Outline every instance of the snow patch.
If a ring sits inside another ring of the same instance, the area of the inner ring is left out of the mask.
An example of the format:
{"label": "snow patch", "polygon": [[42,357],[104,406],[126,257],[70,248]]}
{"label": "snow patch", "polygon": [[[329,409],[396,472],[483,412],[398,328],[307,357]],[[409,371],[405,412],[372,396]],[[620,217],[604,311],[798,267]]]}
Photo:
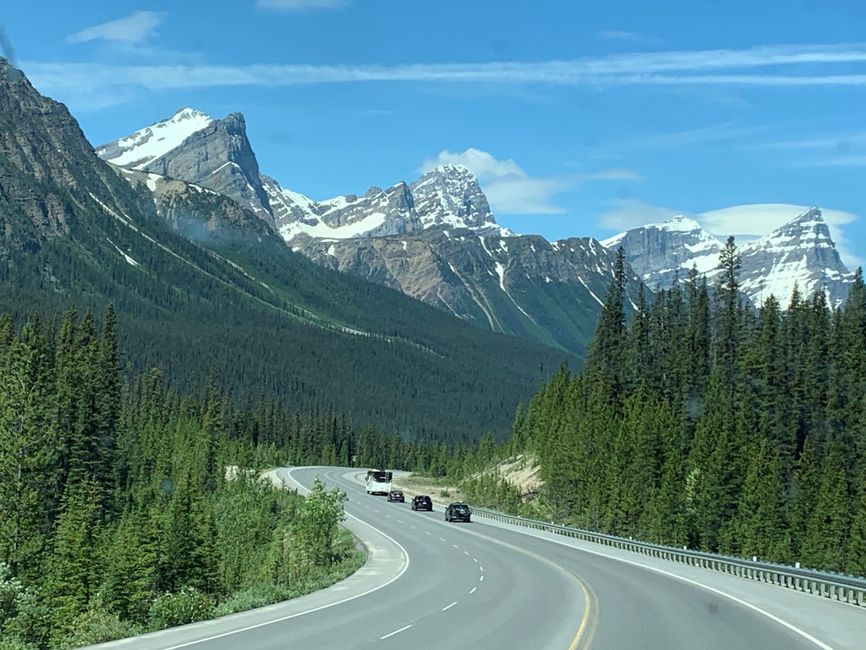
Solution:
{"label": "snow patch", "polygon": [[[179,111],[171,118],[137,131],[129,136],[114,143],[121,151],[112,158],[105,158],[116,165],[131,167],[139,170],[181,145],[188,137],[210,125],[214,120],[205,114],[190,108],[186,108]],[[109,147],[103,147],[97,150],[97,154],[104,157]]]}

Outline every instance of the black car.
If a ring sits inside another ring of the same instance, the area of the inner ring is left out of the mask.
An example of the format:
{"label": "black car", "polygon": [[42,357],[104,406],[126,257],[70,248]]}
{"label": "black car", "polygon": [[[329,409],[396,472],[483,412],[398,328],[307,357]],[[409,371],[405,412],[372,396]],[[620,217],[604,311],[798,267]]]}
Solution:
{"label": "black car", "polygon": [[399,490],[391,490],[388,494],[388,502],[405,502],[405,498],[403,492]]}
{"label": "black car", "polygon": [[468,505],[461,503],[452,503],[447,508],[445,514],[445,521],[454,521],[471,522],[471,510]]}
{"label": "black car", "polygon": [[430,497],[425,495],[418,495],[413,498],[411,504],[411,509],[417,511],[422,510],[433,511],[433,506],[432,501]]}

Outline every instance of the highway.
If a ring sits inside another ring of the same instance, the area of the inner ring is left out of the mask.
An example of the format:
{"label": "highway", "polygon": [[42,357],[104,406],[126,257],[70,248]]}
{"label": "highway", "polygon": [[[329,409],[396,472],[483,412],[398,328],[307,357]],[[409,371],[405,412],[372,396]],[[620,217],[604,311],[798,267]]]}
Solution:
{"label": "highway", "polygon": [[293,648],[440,648],[451,649],[518,648],[671,649],[680,648],[841,649],[866,647],[866,611],[847,605],[698,568],[684,566],[476,518],[470,524],[445,522],[442,512],[412,512],[408,504],[390,503],[383,497],[367,496],[357,468],[300,468],[272,472],[289,487],[311,485],[317,474],[330,486],[340,486],[349,496],[346,525],[366,544],[370,560],[356,575],[331,588],[280,605],[99,646],[152,650],[175,650],[188,647],[205,650]]}

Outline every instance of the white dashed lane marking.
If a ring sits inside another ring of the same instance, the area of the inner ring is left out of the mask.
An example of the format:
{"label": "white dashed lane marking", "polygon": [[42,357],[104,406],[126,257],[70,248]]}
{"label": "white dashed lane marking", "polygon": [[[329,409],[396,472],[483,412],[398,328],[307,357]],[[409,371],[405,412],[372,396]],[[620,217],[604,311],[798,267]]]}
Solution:
{"label": "white dashed lane marking", "polygon": [[446,542],[446,540],[445,539],[440,537],[439,540],[442,542]]}
{"label": "white dashed lane marking", "polygon": [[450,604],[442,609],[442,611],[446,611],[457,604],[457,601],[455,601]]}
{"label": "white dashed lane marking", "polygon": [[473,562],[478,563],[478,562],[477,558],[473,558],[475,557],[471,558],[473,559]]}
{"label": "white dashed lane marking", "polygon": [[469,552],[464,550],[464,554],[467,556],[469,556]]}
{"label": "white dashed lane marking", "polygon": [[477,589],[477,587],[473,587],[469,592],[469,594],[473,594]]}
{"label": "white dashed lane marking", "polygon": [[479,582],[483,582],[484,578],[484,577],[482,574],[479,578]]}
{"label": "white dashed lane marking", "polygon": [[412,627],[412,624],[409,624],[405,626],[387,634],[380,637],[380,640],[383,640],[395,635]]}
{"label": "white dashed lane marking", "polygon": [[459,549],[459,548],[456,544],[452,544],[452,547],[455,549]]}

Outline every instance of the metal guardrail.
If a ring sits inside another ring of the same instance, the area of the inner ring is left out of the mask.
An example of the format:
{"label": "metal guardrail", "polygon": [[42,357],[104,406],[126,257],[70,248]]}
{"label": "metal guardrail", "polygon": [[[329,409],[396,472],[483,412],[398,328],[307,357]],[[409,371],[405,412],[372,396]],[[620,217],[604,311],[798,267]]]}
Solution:
{"label": "metal guardrail", "polygon": [[648,543],[510,515],[487,509],[473,506],[472,511],[474,515],[514,525],[526,527],[625,550],[657,558],[708,569],[815,595],[861,607],[866,607],[866,579],[858,577],[748,560],[726,556]]}

